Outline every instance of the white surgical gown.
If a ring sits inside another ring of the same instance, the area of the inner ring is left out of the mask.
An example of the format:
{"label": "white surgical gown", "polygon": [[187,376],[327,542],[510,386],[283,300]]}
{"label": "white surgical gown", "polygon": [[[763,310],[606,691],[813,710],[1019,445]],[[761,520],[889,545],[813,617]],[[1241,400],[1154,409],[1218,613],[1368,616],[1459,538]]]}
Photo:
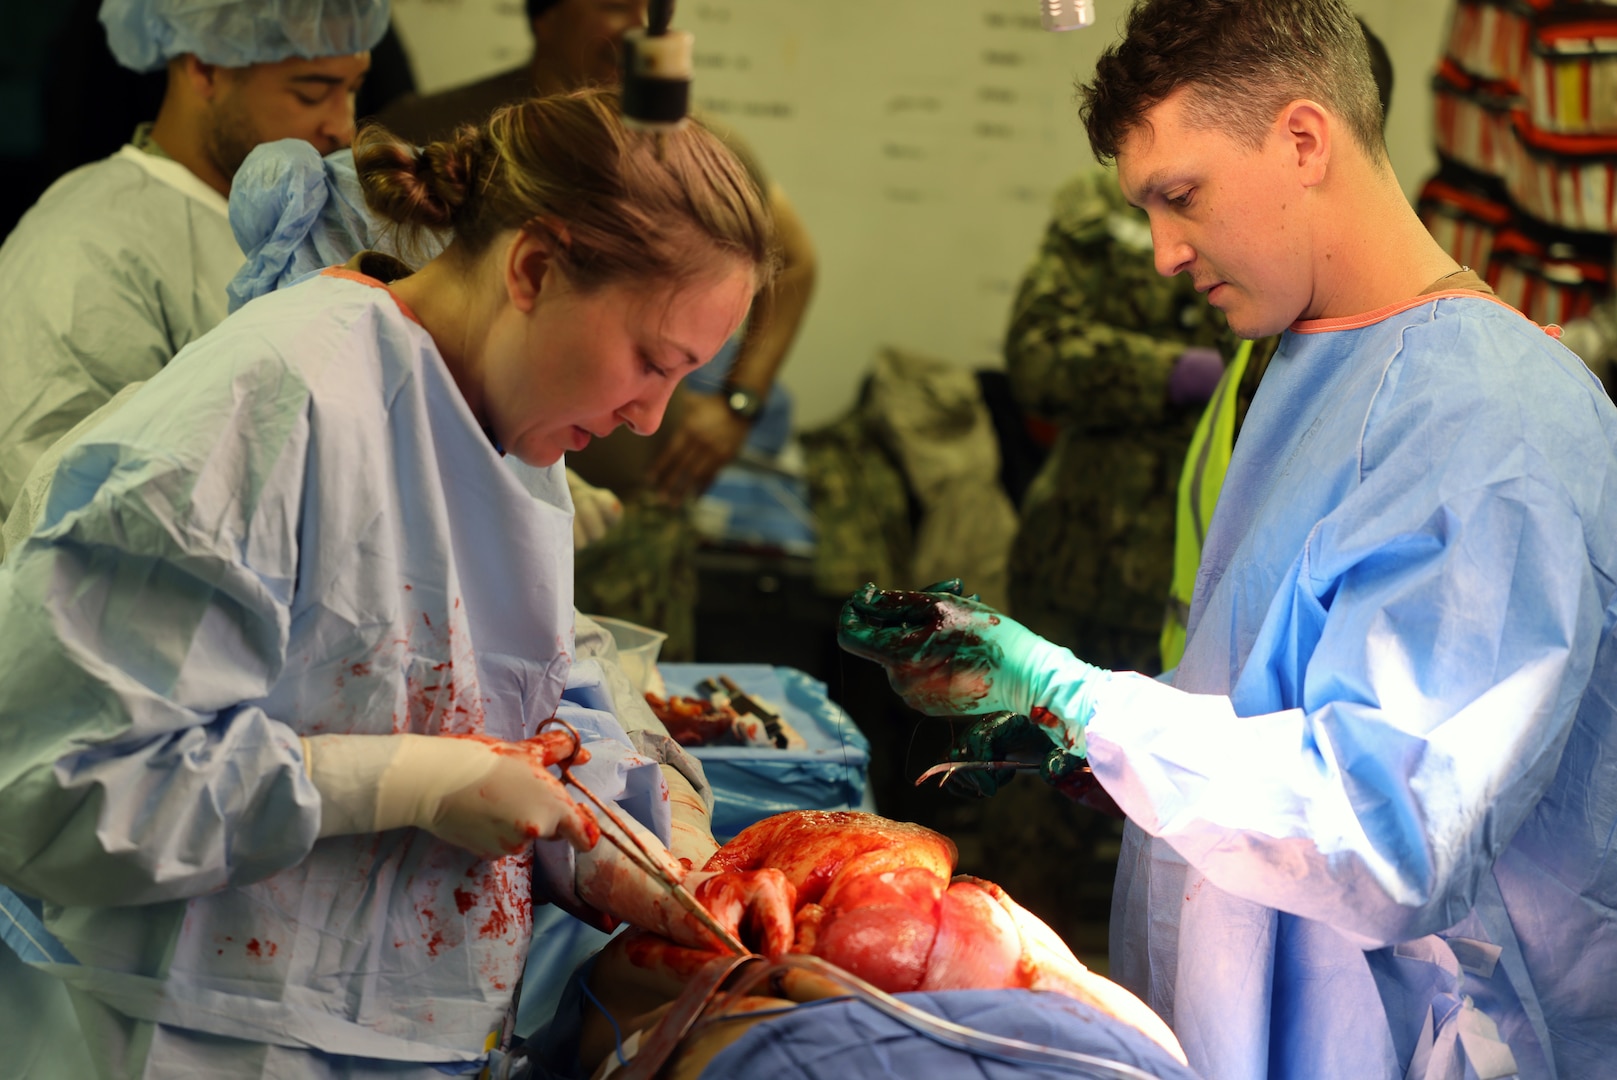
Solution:
{"label": "white surgical gown", "polygon": [[305,775],[297,736],[320,733],[479,732],[520,740],[559,709],[591,737],[590,783],[667,837],[659,768],[629,748],[594,662],[572,665],[571,512],[561,465],[520,484],[475,422],[429,336],[377,285],[325,274],[256,301],[189,349],[62,456],[39,526],[0,567],[0,883],[47,900],[46,923],[81,964],[48,969],[69,983],[96,1054],[133,1062],[135,1075],[415,1075],[377,1062],[419,1062],[422,1075],[476,1066],[507,1015],[529,938],[531,875],[567,874],[566,845],[547,845],[561,858],[484,860],[414,829],[317,841],[320,799]]}
{"label": "white surgical gown", "polygon": [[226,200],[179,163],[126,146],[108,158],[73,171],[56,182],[24,216],[0,248],[0,440],[0,519],[4,516],[35,459],[57,439],[129,383],[151,377],[182,348],[214,327],[227,313],[226,287],[244,260],[228,222]]}
{"label": "white surgical gown", "polygon": [[1215,1078],[1521,1077],[1608,1077],[1617,1054],[1617,868],[1611,841],[1617,813],[1617,605],[1617,413],[1578,359],[1509,308],[1476,294],[1447,294],[1348,320],[1300,325],[1287,334],[1249,411],[1204,549],[1184,657],[1170,687],[1136,676],[1116,676],[1101,696],[1087,742],[1095,772],[1130,818],[1113,905],[1111,972],[1169,1019],[1196,1069]]}

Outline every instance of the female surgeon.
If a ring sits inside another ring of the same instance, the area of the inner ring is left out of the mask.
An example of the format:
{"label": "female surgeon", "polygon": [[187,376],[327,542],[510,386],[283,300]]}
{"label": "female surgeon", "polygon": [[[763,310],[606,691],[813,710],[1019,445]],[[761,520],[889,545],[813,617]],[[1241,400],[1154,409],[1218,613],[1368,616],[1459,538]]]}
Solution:
{"label": "female surgeon", "polygon": [[[157,378],[62,454],[40,522],[0,570],[0,883],[44,901],[46,921],[69,955],[44,967],[67,983],[98,1069],[112,1076],[437,1076],[481,1069],[513,1010],[536,894],[698,942],[705,933],[598,833],[614,826],[573,799],[549,768],[573,743],[538,727],[559,709],[572,665],[571,528],[562,457],[620,426],[651,433],[681,375],[710,358],[739,325],[772,266],[770,220],[744,168],[699,125],[652,142],[623,129],[612,94],[584,92],[515,104],[448,142],[413,151],[376,128],[361,134],[354,158],[370,209],[399,225],[452,229],[450,246],[416,272],[371,252],[250,303],[179,355]],[[620,802],[667,803],[663,774],[600,731],[586,746]],[[790,935],[755,880],[689,875],[686,883],[735,922],[760,919],[772,945]],[[688,819],[667,862],[680,875],[712,845]],[[502,458],[508,453],[528,466],[526,487]],[[640,815],[667,824],[666,805]]]}

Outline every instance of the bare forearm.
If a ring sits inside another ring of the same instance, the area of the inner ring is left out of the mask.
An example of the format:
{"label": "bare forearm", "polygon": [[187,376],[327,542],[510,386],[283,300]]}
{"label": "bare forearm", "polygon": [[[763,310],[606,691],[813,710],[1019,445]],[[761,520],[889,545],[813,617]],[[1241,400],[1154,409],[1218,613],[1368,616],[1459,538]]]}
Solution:
{"label": "bare forearm", "polygon": [[729,377],[733,384],[763,394],[772,386],[799,331],[811,298],[815,277],[815,265],[810,261],[784,267],[770,288],[760,294],[755,303],[745,336]]}
{"label": "bare forearm", "polygon": [[730,375],[730,382],[759,393],[767,392],[772,385],[800,329],[812,295],[816,273],[816,256],[806,228],[782,190],[773,185],[768,195],[783,263],[772,285],[756,298],[745,336]]}

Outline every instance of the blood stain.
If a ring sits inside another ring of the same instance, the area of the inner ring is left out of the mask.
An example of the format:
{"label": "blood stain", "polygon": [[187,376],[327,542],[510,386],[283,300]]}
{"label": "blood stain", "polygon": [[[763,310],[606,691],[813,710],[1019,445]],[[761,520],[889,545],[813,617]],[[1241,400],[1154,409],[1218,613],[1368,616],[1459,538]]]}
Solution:
{"label": "blood stain", "polygon": [[501,905],[496,905],[490,914],[489,918],[479,929],[479,934],[484,937],[504,937],[510,929],[510,917]]}

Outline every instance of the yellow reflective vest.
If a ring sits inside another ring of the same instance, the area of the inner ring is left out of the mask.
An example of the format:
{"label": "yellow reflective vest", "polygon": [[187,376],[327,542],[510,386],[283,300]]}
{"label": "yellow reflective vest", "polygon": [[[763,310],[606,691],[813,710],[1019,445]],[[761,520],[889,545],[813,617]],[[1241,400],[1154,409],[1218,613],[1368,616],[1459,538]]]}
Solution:
{"label": "yellow reflective vest", "polygon": [[1238,390],[1253,349],[1252,341],[1243,341],[1232,362],[1228,365],[1195,430],[1180,477],[1177,496],[1173,573],[1160,645],[1163,670],[1176,667],[1184,651],[1188,618],[1203,545],[1229,463],[1233,446]]}

